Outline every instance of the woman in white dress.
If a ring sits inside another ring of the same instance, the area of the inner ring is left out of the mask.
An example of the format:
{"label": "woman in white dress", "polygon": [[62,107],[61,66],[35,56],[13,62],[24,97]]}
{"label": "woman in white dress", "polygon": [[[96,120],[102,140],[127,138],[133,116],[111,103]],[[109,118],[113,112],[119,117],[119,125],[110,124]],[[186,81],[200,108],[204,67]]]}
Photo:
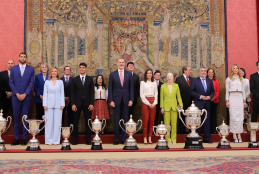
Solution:
{"label": "woman in white dress", "polygon": [[230,130],[233,134],[233,139],[235,143],[242,143],[241,133],[243,132],[244,109],[247,105],[246,102],[245,87],[245,83],[243,78],[240,73],[240,70],[237,64],[233,64],[231,68],[229,76],[226,80],[226,107],[229,108],[230,126]]}

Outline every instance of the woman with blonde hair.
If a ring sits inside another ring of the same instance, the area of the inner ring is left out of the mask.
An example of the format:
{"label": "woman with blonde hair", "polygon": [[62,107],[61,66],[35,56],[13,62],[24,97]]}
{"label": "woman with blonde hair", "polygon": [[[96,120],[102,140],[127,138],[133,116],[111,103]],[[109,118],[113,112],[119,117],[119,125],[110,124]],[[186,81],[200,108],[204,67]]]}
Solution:
{"label": "woman with blonde hair", "polygon": [[47,118],[47,123],[45,127],[45,144],[51,145],[53,144],[55,145],[60,144],[60,135],[59,125],[61,125],[62,119],[62,109],[63,111],[65,105],[64,88],[63,81],[59,79],[58,68],[54,67],[50,69],[49,73],[49,77],[47,81],[45,82],[43,96],[43,106],[45,111],[45,115]]}
{"label": "woman with blonde hair", "polygon": [[226,107],[229,108],[230,126],[230,130],[233,134],[233,139],[235,143],[242,143],[241,133],[243,132],[244,109],[247,105],[246,102],[245,87],[245,83],[243,78],[240,73],[240,69],[238,65],[234,64],[231,68],[229,76],[226,80]]}

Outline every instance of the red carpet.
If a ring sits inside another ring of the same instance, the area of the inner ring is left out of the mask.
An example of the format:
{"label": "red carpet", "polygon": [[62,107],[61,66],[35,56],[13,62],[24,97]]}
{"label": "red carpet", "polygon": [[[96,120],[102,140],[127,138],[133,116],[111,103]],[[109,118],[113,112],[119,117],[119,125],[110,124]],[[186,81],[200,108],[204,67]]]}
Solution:
{"label": "red carpet", "polygon": [[[137,150],[130,150],[116,149],[112,149],[94,150],[90,150],[91,146],[89,146],[89,149],[76,149],[68,150],[50,149],[43,149],[40,151],[27,151],[25,150],[26,146],[24,146],[24,149],[8,149],[5,151],[0,151],[0,153],[65,153],[84,152],[151,152],[172,151],[170,152],[179,151],[223,151],[228,150],[226,151],[235,150],[259,150],[259,148],[238,147],[233,147],[229,149],[221,149],[214,147],[209,147],[202,149],[189,149],[177,148],[173,148],[166,150],[158,150],[151,148],[144,148]],[[60,147],[61,149],[61,145],[59,145]],[[217,146],[216,143],[215,146]],[[73,146],[72,147],[73,149]]]}
{"label": "red carpet", "polygon": [[[100,135],[100,137],[102,140],[103,144],[112,144],[114,141],[114,135],[112,134],[107,134],[105,135]],[[5,144],[11,144],[14,140],[14,136],[12,135],[2,135],[2,139],[7,143]],[[185,139],[184,138],[188,135],[186,134],[178,134],[177,137],[177,143],[184,143],[185,141]],[[136,134],[132,136],[136,139],[137,143],[143,143],[143,135],[141,134]],[[210,140],[214,142],[218,142],[221,138],[218,134],[211,134],[211,136]],[[246,142],[250,140],[250,134],[248,133],[246,134],[242,134],[242,138],[243,142]],[[45,139],[44,135],[39,135],[35,137],[39,140],[41,144],[45,144]],[[84,144],[85,142],[85,140],[84,135],[79,135],[78,145],[79,144]],[[155,142],[160,138],[154,135],[153,135],[152,139],[154,143]],[[227,138],[228,140],[232,142],[233,141],[232,136],[232,134],[230,134]],[[30,135],[28,135],[27,141],[33,137]],[[72,139],[71,135],[69,139],[72,144]],[[257,135],[257,139],[259,140],[259,132]],[[22,139],[21,135],[20,137],[20,141]],[[92,135],[92,139],[94,136],[95,135]],[[63,137],[61,141],[62,143],[63,139]]]}

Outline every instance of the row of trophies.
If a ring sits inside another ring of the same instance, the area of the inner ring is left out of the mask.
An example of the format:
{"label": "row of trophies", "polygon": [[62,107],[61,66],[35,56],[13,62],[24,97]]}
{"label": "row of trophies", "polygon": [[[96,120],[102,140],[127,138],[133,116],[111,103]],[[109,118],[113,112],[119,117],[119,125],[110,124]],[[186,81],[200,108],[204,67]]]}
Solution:
{"label": "row of trophies", "polygon": [[[188,134],[185,138],[185,144],[184,149],[204,149],[202,142],[202,137],[196,133],[196,129],[200,128],[203,124],[207,117],[207,112],[205,109],[201,110],[192,102],[192,104],[186,111],[178,109],[179,117],[180,119],[186,127],[186,128],[191,129],[191,133]],[[45,126],[47,122],[47,118],[43,116],[43,120],[36,120],[32,119],[28,120],[26,115],[23,115],[22,121],[24,126],[30,134],[34,137],[28,142],[26,150],[29,151],[36,151],[41,150],[39,141],[35,137]],[[131,114],[129,121],[125,125],[123,119],[120,120],[119,124],[123,131],[125,131],[129,136],[129,138],[125,141],[124,145],[123,150],[138,150],[137,143],[133,136],[137,132],[140,130],[143,121],[139,120],[136,124],[133,120]],[[92,131],[96,134],[92,141],[91,150],[102,150],[102,141],[99,136],[99,132],[103,130],[106,124],[106,120],[100,121],[96,115],[96,119],[92,122],[91,118],[88,121],[88,125]],[[158,126],[154,126],[153,131],[156,136],[160,136],[160,138],[157,142],[155,149],[169,149],[168,144],[164,137],[170,134],[171,127],[164,125],[162,121]],[[230,143],[226,138],[230,132],[230,127],[223,122],[219,127],[215,128],[219,134],[222,138],[219,142],[217,148],[231,148]],[[259,122],[251,122],[246,126],[250,132],[250,142],[248,142],[248,148],[259,148],[258,142],[256,138],[256,132],[259,128]],[[2,109],[0,113],[0,151],[5,150],[5,141],[1,137],[1,136],[9,127],[11,123],[11,117],[8,115],[7,119],[3,118]],[[61,150],[71,150],[70,143],[68,139],[70,135],[73,130],[73,126],[71,123],[70,127],[60,127],[60,132],[62,128],[62,135],[64,139]],[[45,125],[40,130],[39,128],[40,124],[45,121]],[[29,125],[29,129],[28,130],[24,123],[24,119]],[[181,117],[181,113],[186,116],[184,122]],[[203,121],[201,124],[201,117],[205,112],[205,116]],[[121,122],[126,126],[126,130],[121,126]],[[8,120],[9,120],[9,125],[6,129],[6,127]],[[138,129],[136,129],[138,125],[140,125]]]}

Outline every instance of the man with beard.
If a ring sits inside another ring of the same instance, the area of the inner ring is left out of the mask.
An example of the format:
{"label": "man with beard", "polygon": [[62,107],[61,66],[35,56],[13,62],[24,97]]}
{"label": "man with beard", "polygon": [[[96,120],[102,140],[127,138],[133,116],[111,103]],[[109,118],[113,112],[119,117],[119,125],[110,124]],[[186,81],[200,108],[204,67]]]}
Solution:
{"label": "man with beard", "polygon": [[12,102],[11,100],[12,92],[9,85],[10,72],[12,67],[14,66],[14,60],[9,60],[8,63],[8,69],[4,71],[0,72],[0,80],[1,78],[0,87],[0,91],[2,98],[1,98],[3,110],[3,115],[6,119],[7,116],[7,113],[9,109],[10,108],[12,112]]}
{"label": "man with beard", "polygon": [[[123,119],[125,123],[129,120],[129,107],[131,107],[133,103],[134,99],[134,93],[132,77],[132,73],[128,71],[124,70],[125,65],[125,61],[122,57],[117,60],[117,64],[118,70],[114,71],[115,72],[110,73],[109,81],[108,94],[111,108],[112,107],[113,107],[114,123],[114,130],[115,138],[114,145],[118,145],[120,140],[120,132],[119,123],[120,119]],[[122,145],[126,141],[127,135],[124,131],[122,131],[121,140]],[[125,131],[125,125],[121,125],[124,129]]]}
{"label": "man with beard", "polygon": [[[30,107],[31,103],[31,98],[32,96],[31,91],[33,87],[34,79],[34,68],[26,64],[27,56],[25,52],[19,54],[19,64],[11,68],[9,83],[12,93],[12,105],[14,109],[13,108],[14,128],[14,137],[15,139],[12,145],[17,145],[19,144],[20,132],[19,128],[20,126],[20,116],[22,111],[22,116],[25,115],[29,116]],[[23,126],[22,136],[22,140],[21,145],[26,145],[27,133],[28,133],[24,126]],[[28,127],[28,123],[26,122],[25,121],[25,126]]]}

